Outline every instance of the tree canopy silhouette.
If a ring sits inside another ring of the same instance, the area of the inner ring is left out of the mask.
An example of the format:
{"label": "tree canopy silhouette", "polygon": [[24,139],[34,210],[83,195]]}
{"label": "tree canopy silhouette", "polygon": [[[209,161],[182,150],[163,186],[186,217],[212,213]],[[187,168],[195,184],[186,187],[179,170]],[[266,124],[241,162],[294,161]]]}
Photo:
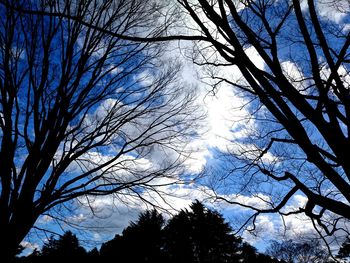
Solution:
{"label": "tree canopy silhouette", "polygon": [[343,242],[340,248],[339,249],[337,256],[339,258],[345,260],[347,259],[349,262],[350,254],[350,238],[348,237],[346,237],[346,238]]}
{"label": "tree canopy silhouette", "polygon": [[51,237],[43,246],[41,252],[41,256],[45,258],[45,260],[54,260],[58,258],[61,259],[75,259],[84,258],[87,254],[84,248],[80,246],[78,238],[71,231],[67,231],[61,236],[57,239]]}
{"label": "tree canopy silhouette", "polygon": [[120,263],[126,262],[166,262],[164,257],[163,246],[164,241],[163,236],[163,228],[165,221],[162,215],[155,210],[148,210],[140,214],[140,215],[136,222],[132,222],[127,228],[123,230],[122,235],[116,235],[115,238],[103,244],[100,251],[101,257],[107,261],[114,262],[116,258]]}
{"label": "tree canopy silhouette", "polygon": [[166,240],[165,247],[166,254],[169,256],[171,262],[238,262],[239,257],[238,253],[241,243],[241,239],[233,235],[231,227],[224,220],[220,214],[207,208],[197,200],[190,206],[191,210],[184,210],[170,219],[165,229]]}
{"label": "tree canopy silhouette", "polygon": [[242,239],[232,234],[232,229],[219,213],[207,208],[201,202],[197,201],[190,206],[190,210],[182,210],[171,218],[166,224],[163,216],[154,210],[141,213],[138,220],[132,223],[123,231],[122,235],[117,235],[111,240],[103,244],[100,251],[101,259],[107,262],[112,262],[116,260],[119,262],[175,262],[203,263],[208,262],[212,263],[229,262],[264,262],[273,263],[278,261],[273,259],[269,256],[257,252],[257,250],[249,244],[242,241]]}
{"label": "tree canopy silhouette", "polygon": [[[91,205],[95,196],[109,195],[135,197],[141,197],[142,191],[153,192],[161,185],[177,181],[183,162],[189,153],[185,149],[186,141],[195,134],[192,129],[195,123],[194,93],[177,81],[178,63],[161,60],[164,44],[133,43],[119,38],[112,37],[105,31],[111,31],[122,34],[161,34],[161,29],[150,29],[156,25],[159,17],[155,11],[160,9],[162,4],[155,1],[126,0],[118,1],[75,1],[70,0],[48,1],[24,1],[10,0],[0,2],[0,185],[0,254],[12,257],[20,243],[43,213],[49,214],[53,207],[61,204],[74,205],[73,199],[79,198],[79,204]],[[66,17],[42,15],[40,11],[56,13],[66,12],[75,17],[83,18],[90,23],[96,23],[99,29],[88,27],[76,20]],[[27,13],[20,12],[21,8],[32,11]],[[159,159],[153,163],[155,155]],[[60,219],[56,213],[55,218]]]}
{"label": "tree canopy silhouette", "polygon": [[216,262],[220,263],[239,262],[251,263],[255,262],[270,263],[280,262],[268,256],[258,252],[256,248],[245,242],[239,237],[233,234],[233,230],[230,225],[226,222],[221,214],[216,211],[205,207],[202,203],[197,200],[190,205],[190,210],[182,210],[170,219],[164,230],[165,239],[164,250],[168,258],[168,262],[182,262],[201,263],[208,262],[212,263]]}
{"label": "tree canopy silhouette", "polygon": [[171,218],[167,223],[163,216],[155,210],[148,210],[140,214],[138,220],[130,223],[130,225],[123,230],[122,234],[118,234],[111,240],[104,242],[101,247],[99,253],[96,248],[88,252],[81,248],[75,235],[68,231],[61,237],[57,240],[53,238],[49,239],[44,245],[41,251],[34,251],[33,255],[20,258],[18,262],[46,262],[52,258],[74,257],[75,255],[79,258],[86,260],[95,260],[99,262],[138,262],[142,263],[151,262],[155,263],[168,262],[215,263],[226,262],[239,263],[237,262],[253,263],[257,262],[268,263],[274,263],[283,262],[260,253],[253,247],[232,233],[232,229],[219,213],[211,209],[206,208],[201,202],[197,201],[190,206],[190,210],[182,210]]}

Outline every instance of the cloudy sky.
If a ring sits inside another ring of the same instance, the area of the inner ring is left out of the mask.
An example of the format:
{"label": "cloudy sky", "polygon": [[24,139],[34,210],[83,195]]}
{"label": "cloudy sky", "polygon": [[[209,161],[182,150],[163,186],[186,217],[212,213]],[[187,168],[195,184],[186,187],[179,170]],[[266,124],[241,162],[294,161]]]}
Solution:
{"label": "cloudy sky", "polygon": [[[241,149],[241,141],[248,137],[260,127],[250,115],[249,98],[244,97],[230,85],[223,83],[213,90],[212,81],[208,78],[208,69],[193,64],[189,57],[189,50],[193,49],[192,43],[182,41],[169,43],[168,50],[164,55],[163,60],[175,59],[182,62],[180,75],[184,85],[196,88],[197,92],[196,102],[200,110],[206,113],[197,137],[186,146],[189,151],[193,152],[185,162],[186,174],[193,176],[200,174],[205,170],[208,175],[214,169],[225,165],[220,157],[224,153],[239,153]],[[81,236],[82,240],[92,238],[96,243],[89,244],[92,246],[112,237],[128,225],[130,221],[135,220],[142,210],[150,208],[145,202],[121,195],[116,198],[108,196],[94,199],[93,206],[96,215],[92,216],[90,209],[84,206],[85,199],[78,200],[83,205],[78,205],[76,210],[63,212],[66,216],[67,221],[79,227],[83,226],[91,230],[86,234]],[[145,192],[142,197],[174,214],[180,209],[188,207],[192,200],[197,199],[202,200],[209,206],[219,210],[231,222],[234,229],[239,229],[242,223],[251,213],[248,209],[228,204],[222,201],[213,202],[212,191],[207,185],[208,182],[205,177],[199,181],[183,185],[176,185],[162,186],[161,191],[168,194],[162,197],[152,192]],[[269,214],[258,217],[256,224],[256,231],[252,234],[246,231],[240,233],[245,239],[263,250],[264,246],[264,240],[284,237],[292,238],[314,234],[312,223],[304,215],[296,215],[285,217],[283,222],[279,216]],[[345,11],[350,11],[347,1],[344,1],[344,10],[332,9],[326,0],[320,0],[318,6],[319,13],[324,19],[328,19],[338,24],[344,23]],[[229,200],[233,199],[249,205],[264,207],[265,203],[261,200],[268,200],[264,193],[253,195],[242,195],[230,190],[222,194]],[[37,223],[38,228],[46,228],[57,232],[70,227],[63,222],[57,222],[54,217],[43,215]],[[303,78],[301,70],[295,63],[285,60],[282,65],[285,72],[291,79],[297,81]],[[233,66],[219,68],[216,74],[227,77],[234,82],[240,83],[244,82],[238,70]],[[296,194],[286,208],[286,211],[305,206],[306,199],[302,194]],[[33,231],[23,244],[29,248],[41,246],[37,238],[37,234],[43,238],[43,234]],[[264,69],[264,63],[257,53],[253,48],[247,48],[246,52],[253,61],[259,68]],[[150,159],[140,161],[140,165],[150,165],[157,162],[159,156],[155,152]],[[268,154],[264,157],[266,162],[274,162],[274,156]],[[345,30],[350,30],[350,25],[343,25]],[[55,211],[51,214],[61,214],[63,210]],[[324,74],[329,74],[326,68]]]}

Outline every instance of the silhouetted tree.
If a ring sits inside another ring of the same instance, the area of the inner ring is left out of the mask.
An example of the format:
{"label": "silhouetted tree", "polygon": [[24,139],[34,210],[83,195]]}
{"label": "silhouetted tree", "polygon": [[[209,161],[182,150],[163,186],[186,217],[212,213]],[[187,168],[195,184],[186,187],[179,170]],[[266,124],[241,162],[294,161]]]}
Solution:
{"label": "silhouetted tree", "polygon": [[190,206],[191,210],[183,210],[170,219],[169,223],[164,227],[165,221],[162,215],[155,210],[148,210],[140,214],[139,219],[135,222],[131,222],[129,226],[123,230],[122,235],[116,235],[113,239],[102,244],[100,251],[95,248],[87,253],[79,244],[79,241],[73,233],[69,231],[57,239],[51,237],[44,245],[41,251],[35,251],[30,255],[26,257],[22,257],[17,261],[23,263],[44,262],[69,259],[104,262],[137,262],[142,263],[151,262],[155,263],[166,262],[210,263],[231,262],[252,262],[273,263],[278,262],[270,257],[257,252],[255,248],[232,234],[232,230],[219,213],[207,208],[201,203],[197,201]]}
{"label": "silhouetted tree", "polygon": [[56,258],[69,259],[77,259],[82,258],[86,256],[86,252],[84,248],[80,246],[79,241],[75,235],[71,231],[67,231],[61,236],[57,239],[52,237],[46,242],[42,248],[41,252],[41,256],[47,260],[55,260]]}
{"label": "silhouetted tree", "polygon": [[285,262],[290,263],[313,263],[311,262],[318,263],[329,262],[329,255],[327,251],[323,248],[318,240],[313,240],[306,242],[298,242],[291,240],[281,242],[275,241],[271,241],[270,246],[266,250],[266,254],[270,255]]}
{"label": "silhouetted tree", "polygon": [[164,254],[162,249],[164,240],[162,228],[163,228],[165,221],[162,215],[155,210],[148,210],[140,214],[137,222],[133,222],[123,231],[122,236],[118,235],[112,240],[103,244],[100,251],[101,257],[109,261],[115,261],[116,259],[120,262],[164,262]]}
{"label": "silhouetted tree", "polygon": [[169,258],[169,262],[194,262],[194,255],[192,239],[193,238],[191,234],[192,230],[192,225],[189,219],[186,211],[182,210],[176,215],[170,219],[165,229],[165,252]]}
{"label": "silhouetted tree", "polygon": [[277,259],[271,258],[272,257],[258,252],[256,248],[245,242],[243,242],[240,247],[240,255],[239,253],[240,258],[240,262],[252,263],[256,262],[263,263],[273,263],[282,262]]}
{"label": "silhouetted tree", "polygon": [[241,245],[240,250],[240,258],[239,262],[253,263],[257,262],[258,263],[286,263],[285,261],[277,259],[265,254],[259,253],[256,248],[245,242],[244,241]]}
{"label": "silhouetted tree", "polygon": [[170,258],[171,262],[238,262],[239,255],[238,254],[241,243],[241,239],[233,235],[231,227],[226,223],[221,215],[215,211],[205,208],[203,204],[196,200],[190,207],[192,211],[183,210],[171,219],[165,229],[166,236],[165,251]]}
{"label": "silhouetted tree", "polygon": [[350,255],[350,238],[348,237],[346,237],[346,238],[339,249],[337,257],[344,260],[349,259]]}
{"label": "silhouetted tree", "polygon": [[197,201],[190,206],[190,210],[182,210],[168,221],[168,224],[164,227],[164,218],[155,210],[145,212],[140,215],[138,221],[134,222],[123,231],[122,235],[116,235],[115,238],[103,244],[100,250],[101,260],[107,262],[166,262],[203,263],[208,262],[212,263],[229,262],[267,262],[271,263],[276,262],[268,256],[258,253],[256,249],[241,240],[242,239],[232,234],[232,229],[219,213],[207,208],[201,202]]}
{"label": "silhouetted tree", "polygon": [[121,257],[121,255],[119,255],[119,252],[122,248],[122,236],[117,234],[113,239],[103,243],[101,246],[100,251],[100,255],[103,259],[104,261],[109,262],[113,260],[113,261],[117,258]]}
{"label": "silhouetted tree", "polygon": [[[40,215],[50,212],[52,208],[63,203],[74,205],[73,199],[81,197],[80,204],[91,204],[92,196],[123,194],[138,197],[146,187],[147,191],[157,191],[161,177],[174,178],[181,170],[181,164],[189,153],[184,151],[185,143],[195,134],[191,128],[195,123],[193,103],[195,94],[177,81],[178,63],[169,63],[161,59],[164,45],[132,42],[108,35],[108,30],[120,34],[161,34],[161,29],[149,29],[157,24],[163,3],[156,1],[127,0],[85,1],[76,0],[36,1],[0,0],[0,218],[0,254],[13,257],[19,244],[28,233]],[[145,165],[145,161],[151,161],[154,152],[159,150],[164,154],[160,154],[156,164]],[[87,25],[95,23],[98,27],[92,28]],[[54,15],[63,12],[68,16]],[[45,12],[52,13],[48,17]]]}
{"label": "silhouetted tree", "polygon": [[296,249],[296,244],[291,240],[283,242],[279,242],[275,240],[272,240],[268,248],[266,249],[266,253],[274,257],[285,261],[289,263],[293,263],[294,258],[294,254],[295,256],[297,252]]}
{"label": "silhouetted tree", "polygon": [[100,256],[100,254],[97,248],[96,247],[91,250],[87,252],[87,258],[89,258],[89,260],[98,260]]}

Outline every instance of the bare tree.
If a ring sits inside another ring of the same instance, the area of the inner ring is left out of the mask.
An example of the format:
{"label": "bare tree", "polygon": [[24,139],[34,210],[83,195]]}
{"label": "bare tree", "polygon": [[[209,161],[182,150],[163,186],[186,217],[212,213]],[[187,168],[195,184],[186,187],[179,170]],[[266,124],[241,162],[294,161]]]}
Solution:
{"label": "bare tree", "polygon": [[[185,148],[188,140],[194,133],[195,122],[194,93],[180,83],[177,79],[179,64],[173,61],[169,63],[160,60],[165,44],[133,43],[105,33],[109,31],[131,36],[136,35],[160,34],[160,30],[154,27],[157,23],[161,6],[157,1],[131,1],[127,0],[87,1],[64,0],[60,1],[14,1],[1,1],[0,10],[0,136],[1,140],[0,155],[0,234],[0,253],[2,258],[12,257],[19,244],[31,229],[40,215],[58,205],[79,197],[89,201],[89,197],[113,194],[122,194],[142,197],[144,191],[157,191],[157,187],[174,182],[181,171],[182,163],[188,155]],[[98,30],[66,16],[46,16],[39,13],[65,13],[98,26]],[[22,8],[33,12],[22,13],[17,10]],[[157,162],[151,158],[157,154]]]}
{"label": "bare tree", "polygon": [[312,240],[305,242],[298,242],[290,240],[286,241],[279,242],[272,240],[266,250],[266,254],[270,255],[277,259],[284,261],[282,262],[294,263],[292,262],[301,263],[308,263],[315,262],[313,263],[322,262],[331,262],[328,257],[328,254],[320,244],[319,240]]}
{"label": "bare tree", "polygon": [[[300,213],[309,217],[318,231],[331,235],[339,229],[345,229],[350,218],[350,163],[348,159],[350,155],[349,53],[350,37],[347,23],[349,7],[349,1],[279,0],[244,1],[222,0],[202,0],[194,1],[180,0],[178,1],[191,19],[189,26],[198,32],[205,41],[198,43],[194,63],[216,69],[227,68],[241,73],[242,81],[231,80],[227,74],[223,76],[212,70],[212,78],[216,81],[215,85],[228,84],[236,89],[236,93],[248,99],[247,107],[252,113],[257,129],[248,139],[240,141],[229,155],[231,165],[220,175],[214,186],[217,191],[217,198],[252,209],[254,213],[246,223],[254,223],[257,216],[264,213],[279,213],[282,217]],[[244,203],[226,196],[221,195],[226,188],[226,193],[239,193],[239,195],[252,195],[261,200],[257,205]],[[306,204],[291,210],[289,205],[296,194],[306,197]],[[248,55],[248,51],[256,53],[255,59]],[[256,56],[263,64],[257,63]]]}

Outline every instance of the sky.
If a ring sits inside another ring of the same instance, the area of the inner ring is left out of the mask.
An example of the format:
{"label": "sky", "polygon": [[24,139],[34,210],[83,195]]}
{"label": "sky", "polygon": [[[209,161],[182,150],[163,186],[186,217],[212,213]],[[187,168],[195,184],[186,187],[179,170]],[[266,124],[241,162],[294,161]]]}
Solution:
{"label": "sky", "polygon": [[[239,153],[242,141],[252,135],[259,126],[254,119],[250,118],[249,100],[228,84],[221,84],[217,89],[213,89],[211,80],[207,78],[207,69],[194,65],[188,56],[188,51],[193,49],[192,43],[182,41],[169,43],[168,49],[161,59],[167,60],[176,59],[182,63],[180,75],[184,85],[196,88],[197,94],[196,102],[198,106],[206,115],[197,136],[185,147],[194,153],[185,162],[185,173],[192,176],[226,165],[224,160],[219,158],[221,154],[230,152]],[[86,206],[74,204],[77,209],[64,212],[69,222],[75,224],[79,228],[87,226],[89,231],[84,233],[78,231],[78,236],[87,247],[93,247],[121,232],[131,221],[136,220],[140,212],[151,207],[137,199],[127,198],[121,194],[117,198],[109,196],[95,198],[93,205],[95,214],[94,217]],[[213,202],[211,189],[206,185],[207,181],[205,177],[198,182],[194,182],[183,185],[175,185],[163,186],[161,190],[167,194],[164,199],[151,192],[143,193],[143,197],[163,208],[170,213],[175,213],[181,209],[188,207],[191,202],[196,199],[200,200],[210,207],[216,209],[225,216],[226,220],[230,222],[234,229],[238,229],[243,221],[251,214],[250,210],[220,201]],[[312,224],[304,215],[297,215],[286,217],[284,222],[276,215],[268,214],[257,217],[255,233],[239,232],[245,240],[256,246],[263,252],[266,245],[266,240],[283,238],[288,239],[315,235]],[[344,11],[350,11],[347,1],[344,1],[344,10],[331,9],[326,0],[319,0],[318,9],[320,16],[337,24],[343,24],[345,30],[350,30],[350,24],[344,24],[346,16]],[[260,200],[268,200],[268,196],[263,193],[255,195],[238,194],[229,190],[224,193],[225,198],[229,199],[233,198],[247,204],[263,207],[265,203]],[[58,223],[53,217],[44,214],[35,224],[40,228],[50,229],[54,232],[60,232],[71,227],[62,222]],[[48,236],[33,230],[22,244],[29,249],[41,247],[42,244],[39,239],[45,240]],[[220,67],[218,74],[229,78],[233,81],[240,82],[244,81],[236,66]],[[287,60],[283,62],[283,70],[292,79],[297,80],[302,78],[302,72],[299,66]],[[304,206],[306,199],[302,194],[296,194],[288,204],[286,210]],[[246,52],[255,64],[264,70],[265,64],[253,48],[247,48]],[[141,161],[140,165],[157,163],[159,155],[155,154],[150,159]],[[275,160],[273,155],[268,153],[264,158],[267,163]],[[63,212],[52,210],[53,214]],[[79,199],[82,205],[86,200]],[[91,240],[93,241],[84,243],[84,240]],[[324,74],[329,74],[326,69]],[[306,8],[306,0],[303,7]]]}

